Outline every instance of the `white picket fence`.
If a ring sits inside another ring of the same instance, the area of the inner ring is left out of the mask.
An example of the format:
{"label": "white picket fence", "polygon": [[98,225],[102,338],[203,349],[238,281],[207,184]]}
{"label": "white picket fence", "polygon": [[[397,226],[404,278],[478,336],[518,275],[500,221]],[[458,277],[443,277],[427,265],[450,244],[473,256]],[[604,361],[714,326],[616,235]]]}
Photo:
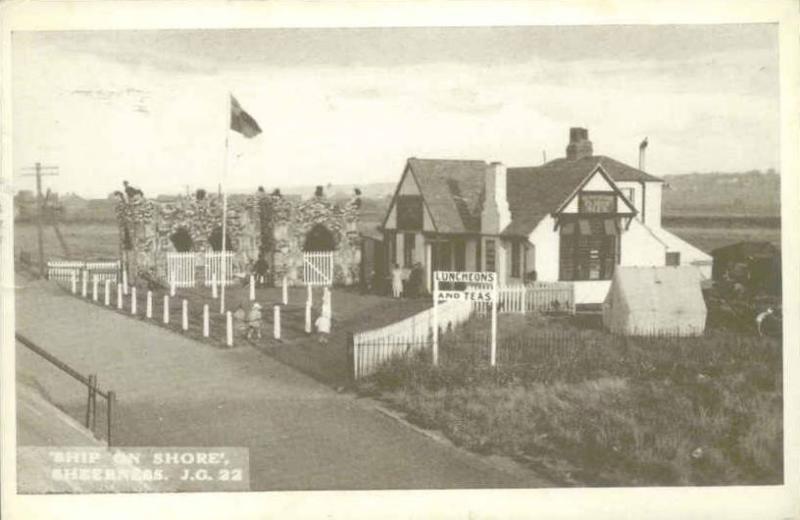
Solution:
{"label": "white picket fence", "polygon": [[[354,334],[352,346],[354,379],[358,379],[374,373],[381,364],[396,356],[405,355],[414,351],[429,347],[432,343],[432,334],[434,325],[433,308],[424,311],[405,319],[387,326]],[[453,300],[437,305],[439,328],[443,330],[451,329],[469,319],[473,309],[469,302]]]}
{"label": "white picket fence", "polygon": [[204,285],[209,288],[214,280],[218,284],[222,283],[229,285],[233,284],[235,280],[233,270],[233,266],[234,252],[229,251],[221,252],[205,252]]}
{"label": "white picket fence", "polygon": [[[497,306],[499,313],[513,313],[524,314],[532,312],[556,312],[575,313],[575,295],[574,284],[567,282],[535,282],[526,285],[518,284],[498,287]],[[478,314],[488,313],[492,305],[488,303],[474,302],[473,307]],[[475,287],[476,291],[483,289]]]}
{"label": "white picket fence", "polygon": [[100,281],[108,280],[117,281],[120,270],[120,261],[93,262],[58,260],[51,260],[47,262],[47,275],[50,280],[67,283],[71,282],[73,271],[79,277],[82,270],[88,270],[90,279],[96,274]]}
{"label": "white picket fence", "polygon": [[167,268],[167,283],[176,287],[195,287],[195,275],[197,260],[196,253],[190,252],[166,252]]}
{"label": "white picket fence", "polygon": [[305,285],[312,286],[328,286],[332,285],[334,268],[333,251],[312,251],[303,253],[303,278]]}

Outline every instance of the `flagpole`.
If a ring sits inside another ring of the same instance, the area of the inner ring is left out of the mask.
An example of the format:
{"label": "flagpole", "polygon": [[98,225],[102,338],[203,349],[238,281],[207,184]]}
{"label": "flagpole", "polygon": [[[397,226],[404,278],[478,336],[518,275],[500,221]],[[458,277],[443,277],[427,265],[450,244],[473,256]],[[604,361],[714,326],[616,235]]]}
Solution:
{"label": "flagpole", "polygon": [[222,256],[220,263],[222,267],[221,280],[220,305],[220,314],[225,313],[225,306],[227,278],[226,237],[227,239],[227,195],[223,185],[224,181],[227,177],[229,148],[230,118],[230,93],[228,93],[228,103],[225,134],[225,152],[223,174],[223,182],[220,183],[220,190],[222,194],[222,201],[223,205],[222,214],[222,242],[221,246]]}

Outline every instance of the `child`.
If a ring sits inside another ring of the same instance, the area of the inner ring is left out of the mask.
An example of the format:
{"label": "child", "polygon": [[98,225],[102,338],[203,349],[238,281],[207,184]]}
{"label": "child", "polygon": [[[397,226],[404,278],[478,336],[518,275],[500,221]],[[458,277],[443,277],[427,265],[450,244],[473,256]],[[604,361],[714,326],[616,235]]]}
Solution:
{"label": "child", "polygon": [[394,298],[400,298],[403,288],[403,271],[400,269],[399,264],[395,263],[394,268],[391,273],[392,283],[392,292]]}
{"label": "child", "polygon": [[236,309],[233,314],[234,328],[236,335],[241,337],[246,335],[247,329],[246,317],[246,313],[241,303],[239,303]]}
{"label": "child", "polygon": [[331,329],[331,316],[332,312],[331,299],[331,294],[328,288],[326,286],[323,296],[321,315],[316,319],[315,326],[319,335],[319,343],[328,343],[328,335]]}
{"label": "child", "polygon": [[261,339],[261,324],[262,318],[261,307],[259,303],[255,301],[247,317],[247,339],[251,339],[254,337]]}

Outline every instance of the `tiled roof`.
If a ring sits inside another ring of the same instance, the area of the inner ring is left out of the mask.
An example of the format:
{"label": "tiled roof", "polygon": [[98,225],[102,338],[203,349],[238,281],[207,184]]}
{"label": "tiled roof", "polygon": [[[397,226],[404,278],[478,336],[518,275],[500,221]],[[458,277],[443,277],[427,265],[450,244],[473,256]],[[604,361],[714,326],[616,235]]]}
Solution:
{"label": "tiled roof", "polygon": [[476,233],[480,231],[480,220],[484,187],[484,178],[488,163],[478,160],[448,160],[411,158],[407,162],[418,183],[425,203],[430,210],[436,230],[441,233]]}
{"label": "tiled roof", "polygon": [[557,209],[592,171],[600,164],[606,172],[615,182],[630,181],[639,181],[658,182],[662,180],[642,171],[605,156],[590,156],[571,161],[564,158],[556,159],[537,167],[507,168],[507,189],[509,204],[513,220],[502,233],[508,235],[527,236],[544,217]]}
{"label": "tiled roof", "polygon": [[[577,160],[557,159],[536,167],[507,168],[507,194],[513,221],[502,232],[506,235],[527,236],[544,217],[556,210],[592,171],[600,164],[614,181],[662,181],[656,177],[605,156],[589,156]],[[410,158],[408,164],[420,187],[425,204],[430,210],[436,230],[441,233],[479,233],[484,193],[484,183],[488,162],[478,160],[418,159]]]}

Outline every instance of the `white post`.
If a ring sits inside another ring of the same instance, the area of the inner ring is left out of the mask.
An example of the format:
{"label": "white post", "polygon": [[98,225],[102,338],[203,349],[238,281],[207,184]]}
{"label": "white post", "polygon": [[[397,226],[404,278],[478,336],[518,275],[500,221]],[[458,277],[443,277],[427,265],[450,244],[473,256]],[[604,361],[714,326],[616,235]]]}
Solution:
{"label": "white post", "polygon": [[131,314],[135,315],[137,312],[137,305],[136,288],[137,287],[133,286],[130,291],[131,297]]}
{"label": "white post", "polygon": [[163,298],[163,323],[168,325],[169,321],[169,297],[166,293]]}
{"label": "white post", "polygon": [[127,295],[128,293],[128,282],[127,269],[123,268],[122,272],[122,276],[123,280],[122,282],[123,294]]}
{"label": "white post", "polygon": [[275,304],[274,307],[274,326],[273,335],[274,339],[280,339],[281,335],[280,312],[280,305]]}
{"label": "white post", "polygon": [[490,362],[490,366],[495,366],[496,362],[497,332],[497,301],[498,293],[496,276],[493,282],[493,295],[491,307],[491,317],[492,321],[491,328],[491,339]]}
{"label": "white post", "polygon": [[227,311],[226,316],[226,344],[229,348],[233,346],[233,332],[232,315],[230,311]]}
{"label": "white post", "polygon": [[152,316],[152,292],[148,290],[146,296],[146,318],[151,320]]}
{"label": "white post", "polygon": [[313,305],[313,290],[311,285],[309,284],[310,285],[306,285],[307,289],[307,300],[306,305]]}
{"label": "white post", "polygon": [[209,337],[209,309],[208,304],[204,304],[203,309],[203,337]]}
{"label": "white post", "polygon": [[250,285],[249,288],[249,292],[250,300],[253,301],[255,300],[255,280],[254,275],[251,274],[249,278]]}
{"label": "white post", "polygon": [[188,303],[186,299],[183,299],[182,304],[182,327],[183,331],[187,331],[188,329]]}
{"label": "white post", "polygon": [[172,280],[170,284],[170,296],[173,297],[175,296],[176,292],[176,284],[174,280]]}
{"label": "white post", "polygon": [[312,307],[310,301],[307,301],[305,308],[305,332],[309,334],[312,332],[311,325],[311,311]]}
{"label": "white post", "polygon": [[217,287],[216,274],[214,274],[216,273],[212,274],[212,279],[211,283],[212,287],[212,298],[217,300],[218,296]]}
{"label": "white post", "polygon": [[76,294],[77,292],[77,274],[75,270],[72,270],[71,281],[71,288],[72,294]]}
{"label": "white post", "polygon": [[107,306],[111,305],[110,304],[110,280],[106,279],[104,283],[104,304]]}
{"label": "white post", "polygon": [[82,270],[82,297],[86,298],[87,294],[87,272],[86,270]]}
{"label": "white post", "polygon": [[282,280],[282,300],[284,305],[288,305],[288,293],[287,278],[285,275]]}
{"label": "white post", "polygon": [[98,275],[94,274],[93,277],[92,284],[93,282],[92,289],[92,297],[94,302],[97,302],[98,298]]}
{"label": "white post", "polygon": [[117,283],[117,309],[121,310],[123,307],[123,287],[121,283]]}

